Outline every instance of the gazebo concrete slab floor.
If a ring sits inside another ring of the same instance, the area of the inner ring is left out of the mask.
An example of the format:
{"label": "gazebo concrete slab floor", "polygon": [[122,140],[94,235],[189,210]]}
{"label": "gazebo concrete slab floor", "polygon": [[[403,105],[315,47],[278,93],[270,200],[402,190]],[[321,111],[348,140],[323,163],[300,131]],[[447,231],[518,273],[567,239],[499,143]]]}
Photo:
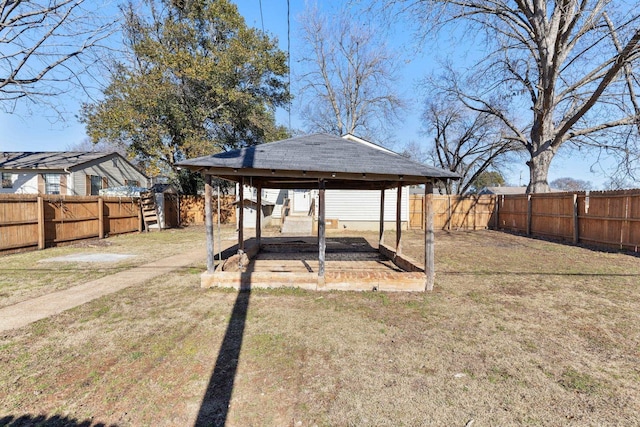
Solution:
{"label": "gazebo concrete slab floor", "polygon": [[[318,258],[317,239],[313,237],[280,237],[276,238],[261,238],[260,251],[247,250],[248,254],[255,253],[243,271],[222,271],[218,269],[212,273],[203,273],[201,282],[203,287],[226,287],[239,289],[293,287],[311,290],[394,291],[412,291],[421,292],[425,290],[425,273],[418,271],[408,272],[399,268],[388,258],[381,254],[364,239],[348,237],[328,238],[325,260],[325,271],[324,278],[318,277],[319,262]],[[255,240],[245,245],[255,247]]]}

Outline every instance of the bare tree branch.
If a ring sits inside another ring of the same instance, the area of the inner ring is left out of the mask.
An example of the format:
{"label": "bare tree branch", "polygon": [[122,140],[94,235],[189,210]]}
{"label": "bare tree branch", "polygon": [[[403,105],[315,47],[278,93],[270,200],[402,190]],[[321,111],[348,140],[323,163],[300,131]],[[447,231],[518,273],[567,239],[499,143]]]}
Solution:
{"label": "bare tree branch", "polygon": [[61,94],[78,85],[83,86],[83,76],[89,68],[99,60],[99,56],[93,56],[99,49],[106,48],[106,40],[115,30],[115,20],[105,19],[99,4],[85,0],[17,1],[5,0],[0,2],[0,107],[5,111],[12,111],[15,105],[12,101],[25,98],[35,102],[44,98]]}
{"label": "bare tree branch", "polygon": [[[637,96],[640,85],[640,11],[622,0],[417,0],[389,0],[388,4],[399,4],[415,18],[425,33],[445,28],[451,23],[461,22],[476,30],[483,29],[489,55],[474,64],[467,78],[474,79],[474,85],[463,91],[451,84],[448,91],[473,110],[495,116],[506,125],[504,139],[520,141],[529,153],[530,192],[544,192],[549,190],[547,179],[550,164],[558,150],[568,142],[574,147],[592,147],[595,143],[611,152],[615,150],[627,162],[635,154],[630,151],[630,141],[640,139],[640,101]],[[619,129],[623,138],[613,134]]]}
{"label": "bare tree branch", "polygon": [[386,47],[374,28],[357,20],[355,15],[344,9],[334,15],[324,15],[315,7],[311,7],[299,18],[305,53],[301,60],[304,70],[299,76],[302,107],[302,117],[308,131],[322,131],[341,135],[351,133],[382,143],[386,143],[385,133],[400,120],[399,113],[405,106],[403,100],[397,95],[395,86],[398,57]]}

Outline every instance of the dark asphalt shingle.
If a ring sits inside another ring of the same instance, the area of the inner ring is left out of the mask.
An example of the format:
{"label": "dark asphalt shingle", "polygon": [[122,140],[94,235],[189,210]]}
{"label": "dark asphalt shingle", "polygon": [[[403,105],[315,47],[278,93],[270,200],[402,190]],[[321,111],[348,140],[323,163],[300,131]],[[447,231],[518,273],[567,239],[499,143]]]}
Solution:
{"label": "dark asphalt shingle", "polygon": [[180,161],[179,166],[189,167],[253,169],[274,169],[280,171],[292,171],[325,172],[417,176],[421,177],[458,179],[458,175],[447,170],[421,164],[388,150],[328,134],[312,134],[259,145],[218,154]]}

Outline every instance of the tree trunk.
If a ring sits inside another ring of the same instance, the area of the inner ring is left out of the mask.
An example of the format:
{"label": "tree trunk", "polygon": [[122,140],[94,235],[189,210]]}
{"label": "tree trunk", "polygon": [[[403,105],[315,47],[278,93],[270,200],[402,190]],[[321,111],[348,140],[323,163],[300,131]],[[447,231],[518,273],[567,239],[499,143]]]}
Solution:
{"label": "tree trunk", "polygon": [[532,154],[532,158],[527,163],[530,173],[530,181],[527,189],[527,193],[545,193],[550,192],[550,188],[548,184],[548,174],[550,165],[555,153],[553,150],[548,149],[536,154]]}

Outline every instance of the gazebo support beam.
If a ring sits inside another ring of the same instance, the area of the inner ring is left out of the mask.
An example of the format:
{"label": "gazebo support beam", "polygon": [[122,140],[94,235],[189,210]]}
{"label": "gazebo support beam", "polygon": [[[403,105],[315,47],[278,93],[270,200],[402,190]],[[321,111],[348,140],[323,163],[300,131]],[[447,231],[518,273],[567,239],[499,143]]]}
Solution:
{"label": "gazebo support beam", "polygon": [[324,286],[325,282],[325,257],[326,247],[325,224],[325,182],[323,178],[319,180],[318,227],[319,264],[318,273],[318,286]]}
{"label": "gazebo support beam", "polygon": [[212,194],[212,176],[209,174],[205,174],[205,226],[206,234],[207,256],[207,273],[214,273],[214,247],[213,224]]}
{"label": "gazebo support beam", "polygon": [[401,183],[398,183],[397,192],[396,217],[396,247],[395,249],[396,255],[400,255],[402,253],[401,242],[402,233],[401,224],[401,218],[402,196],[402,187]]}
{"label": "gazebo support beam", "polygon": [[243,237],[244,222],[244,177],[242,177],[239,183],[239,189],[238,194],[239,198],[238,203],[238,246],[239,250],[244,251],[244,235]]}
{"label": "gazebo support beam", "polygon": [[256,202],[257,200],[256,214],[256,241],[259,249],[261,242],[261,232],[262,224],[261,220],[262,212],[262,189],[260,185],[256,186],[257,195]]}
{"label": "gazebo support beam", "polygon": [[425,183],[425,267],[426,282],[425,287],[426,291],[432,291],[434,286],[435,276],[435,249],[434,219],[433,196],[433,182]]}
{"label": "gazebo support beam", "polygon": [[379,245],[382,245],[384,241],[384,216],[385,194],[385,190],[384,187],[381,191],[380,202],[380,214],[379,235]]}

